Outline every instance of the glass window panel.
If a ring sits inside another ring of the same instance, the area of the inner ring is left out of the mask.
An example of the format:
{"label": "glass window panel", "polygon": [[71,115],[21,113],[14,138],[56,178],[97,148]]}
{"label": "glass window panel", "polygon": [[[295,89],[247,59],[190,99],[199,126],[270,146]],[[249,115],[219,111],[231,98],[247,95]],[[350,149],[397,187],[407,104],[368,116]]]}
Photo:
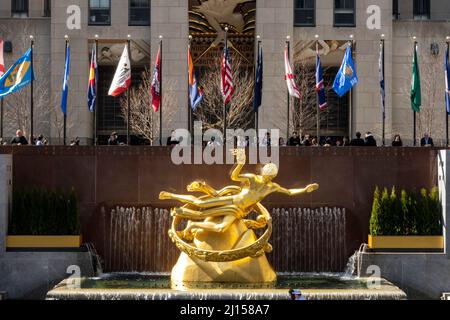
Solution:
{"label": "glass window panel", "polygon": [[129,3],[129,25],[134,26],[145,26],[150,25],[150,1],[148,0],[130,0]]}

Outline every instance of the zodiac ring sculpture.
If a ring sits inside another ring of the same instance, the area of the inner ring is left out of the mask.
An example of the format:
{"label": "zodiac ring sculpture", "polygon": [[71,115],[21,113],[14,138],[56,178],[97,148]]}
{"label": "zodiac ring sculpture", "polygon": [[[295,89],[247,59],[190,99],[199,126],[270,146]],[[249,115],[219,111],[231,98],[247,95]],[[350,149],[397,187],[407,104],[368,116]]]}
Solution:
{"label": "zodiac ring sculpture", "polygon": [[[272,181],[277,175],[278,171],[277,165],[271,163],[264,165],[260,175],[252,174],[241,174],[246,158],[244,149],[236,149],[232,151],[237,160],[237,165],[232,172],[231,181],[240,182],[241,186],[227,186],[220,190],[216,190],[203,181],[195,181],[188,185],[187,191],[203,193],[201,196],[183,195],[161,192],[159,198],[163,200],[174,200],[182,202],[183,206],[170,210],[173,219],[169,235],[171,239],[182,253],[172,272],[172,281],[175,285],[200,282],[239,282],[264,283],[276,281],[276,276],[265,256],[273,250],[269,242],[272,232],[272,219],[267,209],[260,203],[264,198],[273,193],[282,193],[291,196],[312,192],[318,189],[318,184],[312,184],[302,189],[286,189]],[[255,213],[256,219],[251,218]],[[260,236],[256,237],[255,230]]]}

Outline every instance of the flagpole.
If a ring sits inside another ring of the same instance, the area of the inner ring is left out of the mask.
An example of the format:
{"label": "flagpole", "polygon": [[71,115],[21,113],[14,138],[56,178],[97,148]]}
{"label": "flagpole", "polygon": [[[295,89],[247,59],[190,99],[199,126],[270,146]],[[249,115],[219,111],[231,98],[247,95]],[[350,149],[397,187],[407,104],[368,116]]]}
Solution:
{"label": "flagpole", "polygon": [[[286,141],[289,141],[289,137],[290,121],[290,97],[289,90],[287,90],[287,124],[286,137]],[[287,39],[286,41],[287,53],[289,59],[290,57],[290,40],[289,42],[290,36],[287,36],[286,39]]]}
{"label": "flagpole", "polygon": [[3,98],[4,97],[0,98],[0,138],[3,144],[3,131],[4,131],[3,127],[4,121],[3,123],[4,113],[4,105]]}
{"label": "flagpole", "polygon": [[385,146],[385,121],[386,117],[385,106],[386,84],[385,75],[385,39],[381,39],[382,53],[382,62],[381,60],[382,66],[382,75],[384,83],[384,94],[383,92],[384,97],[382,97],[382,109],[383,107],[382,114],[382,145]]}
{"label": "flagpole", "polygon": [[[33,140],[34,134],[34,126],[33,128],[34,121],[34,87],[33,82],[35,81],[31,81],[30,88],[30,145],[34,144],[34,138]],[[34,43],[34,39],[33,35],[30,35],[30,46],[31,50],[30,57],[31,70],[33,70],[33,57]]]}
{"label": "flagpole", "polygon": [[162,129],[163,110],[162,112],[163,104],[163,84],[162,86],[163,80],[163,60],[162,35],[159,36],[160,42],[159,41],[160,61],[160,106],[159,108],[160,116],[159,141],[161,147],[162,145]]}
{"label": "flagpole", "polygon": [[[353,135],[354,127],[353,123],[354,119],[354,115],[353,111],[354,101],[353,86],[350,91],[350,137],[354,136]],[[351,41],[350,42],[350,51],[351,57],[355,62],[353,55],[354,40],[354,36],[352,33],[350,36]]]}
{"label": "flagpole", "polygon": [[[316,87],[317,95],[316,93],[317,101],[317,133],[316,131],[317,137],[317,141],[320,142],[320,108],[319,93]],[[318,40],[316,40],[316,51],[317,55],[319,55],[318,42]],[[318,66],[317,63],[317,58],[316,60],[316,71]]]}
{"label": "flagpole", "polygon": [[[413,110],[413,140],[414,138],[413,146],[417,146],[416,135],[416,112],[417,111]],[[417,47],[417,41],[414,41],[414,56],[415,58]],[[417,63],[417,59],[416,62],[414,63]]]}
{"label": "flagpole", "polygon": [[[449,147],[449,114],[446,106],[446,147]],[[449,54],[450,48],[450,42],[448,40],[450,40],[449,36],[448,38],[447,36],[447,51],[446,53]],[[447,95],[450,94],[450,93],[447,93]],[[448,89],[447,87],[446,90]],[[447,69],[447,66],[446,67]],[[448,75],[447,76],[448,78]]]}
{"label": "flagpole", "polygon": [[[63,122],[63,145],[66,145],[67,135],[67,101],[66,104],[66,109],[63,116],[64,117]],[[67,63],[67,56],[69,40],[67,35],[65,35],[65,60]]]}
{"label": "flagpole", "polygon": [[[258,41],[257,42],[257,57],[255,71],[255,87],[257,83],[258,69],[260,61],[259,60],[260,58],[261,42],[259,34],[257,37]],[[259,127],[259,106],[254,110],[255,112],[255,128],[257,141],[259,141],[259,133],[258,135]]]}
{"label": "flagpole", "polygon": [[[130,114],[130,103],[131,87],[131,83],[127,90],[127,145],[130,145],[131,141],[130,130],[130,123],[131,119]],[[129,56],[130,64],[130,71],[131,69],[132,58],[131,51],[131,39],[130,41],[131,35],[127,35],[127,47]]]}
{"label": "flagpole", "polygon": [[[94,104],[93,129],[94,127],[93,133],[93,142],[94,146],[96,146],[98,142],[97,133],[97,114],[98,100],[96,96]],[[96,58],[96,65],[98,69],[98,36],[96,33],[95,38],[95,47],[96,47],[95,51],[96,55],[95,60]],[[96,79],[95,84],[95,94],[98,95],[98,79]]]}
{"label": "flagpole", "polygon": [[[192,128],[192,123],[193,115],[192,108],[189,91],[190,86],[189,79],[189,66],[188,67],[188,131],[192,133],[193,132]],[[188,39],[188,53],[190,56],[191,52],[190,49],[191,47],[192,35],[189,35]],[[188,63],[189,64],[189,60]]]}
{"label": "flagpole", "polygon": [[[225,148],[226,142],[226,138],[227,116],[227,112],[226,108],[227,106],[226,99],[228,98],[224,97],[223,116],[223,145]],[[225,55],[227,55],[227,47],[228,49],[227,39],[228,27],[225,27]]]}

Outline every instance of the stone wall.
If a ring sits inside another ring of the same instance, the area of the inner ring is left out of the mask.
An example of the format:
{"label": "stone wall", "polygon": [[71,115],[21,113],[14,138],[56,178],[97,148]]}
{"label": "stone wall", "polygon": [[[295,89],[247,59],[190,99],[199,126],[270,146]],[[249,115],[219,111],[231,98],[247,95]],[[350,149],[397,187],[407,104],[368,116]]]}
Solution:
{"label": "stone wall", "polygon": [[373,275],[367,272],[368,267],[374,265],[379,267],[381,272],[380,276],[398,286],[408,295],[408,299],[440,299],[443,292],[450,292],[450,276],[448,272],[450,265],[450,261],[445,254],[419,253],[365,253],[360,256],[360,272],[358,275],[362,277]]}
{"label": "stone wall", "polygon": [[[12,153],[14,162],[14,187],[41,186],[51,188],[75,188],[79,195],[81,210],[84,241],[98,243],[104,240],[98,238],[96,224],[98,220],[98,208],[100,204],[137,206],[146,205],[162,208],[167,208],[177,204],[158,200],[159,191],[165,190],[170,192],[185,193],[186,186],[194,180],[203,178],[217,188],[230,184],[229,175],[232,165],[174,165],[170,158],[171,149],[163,147],[108,147],[49,147],[37,148],[29,147],[1,147],[0,153]],[[347,213],[347,248],[349,255],[363,242],[367,242],[367,238],[373,191],[376,186],[400,186],[411,189],[422,187],[428,188],[437,185],[436,150],[425,148],[281,148],[280,153],[280,172],[276,180],[281,185],[291,188],[304,186],[312,182],[320,183],[320,189],[312,194],[296,197],[288,197],[281,195],[272,195],[263,202],[267,207],[292,208],[298,207],[315,208],[324,206],[345,208]],[[258,170],[258,166],[250,165],[244,170],[252,172]]]}

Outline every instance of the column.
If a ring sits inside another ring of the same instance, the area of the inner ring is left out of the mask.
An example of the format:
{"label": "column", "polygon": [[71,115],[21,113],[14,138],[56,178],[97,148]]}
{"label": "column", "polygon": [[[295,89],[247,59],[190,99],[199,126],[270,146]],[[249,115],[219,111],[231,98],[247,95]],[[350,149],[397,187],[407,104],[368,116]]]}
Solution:
{"label": "column", "polygon": [[187,87],[188,83],[187,72],[187,53],[189,26],[188,25],[188,0],[155,0],[151,2],[151,58],[152,56],[151,68],[153,69],[158,49],[159,41],[159,36],[163,37],[162,83],[163,97],[163,103],[162,107],[163,111],[163,146],[172,129],[184,128],[188,128],[188,108]]}

